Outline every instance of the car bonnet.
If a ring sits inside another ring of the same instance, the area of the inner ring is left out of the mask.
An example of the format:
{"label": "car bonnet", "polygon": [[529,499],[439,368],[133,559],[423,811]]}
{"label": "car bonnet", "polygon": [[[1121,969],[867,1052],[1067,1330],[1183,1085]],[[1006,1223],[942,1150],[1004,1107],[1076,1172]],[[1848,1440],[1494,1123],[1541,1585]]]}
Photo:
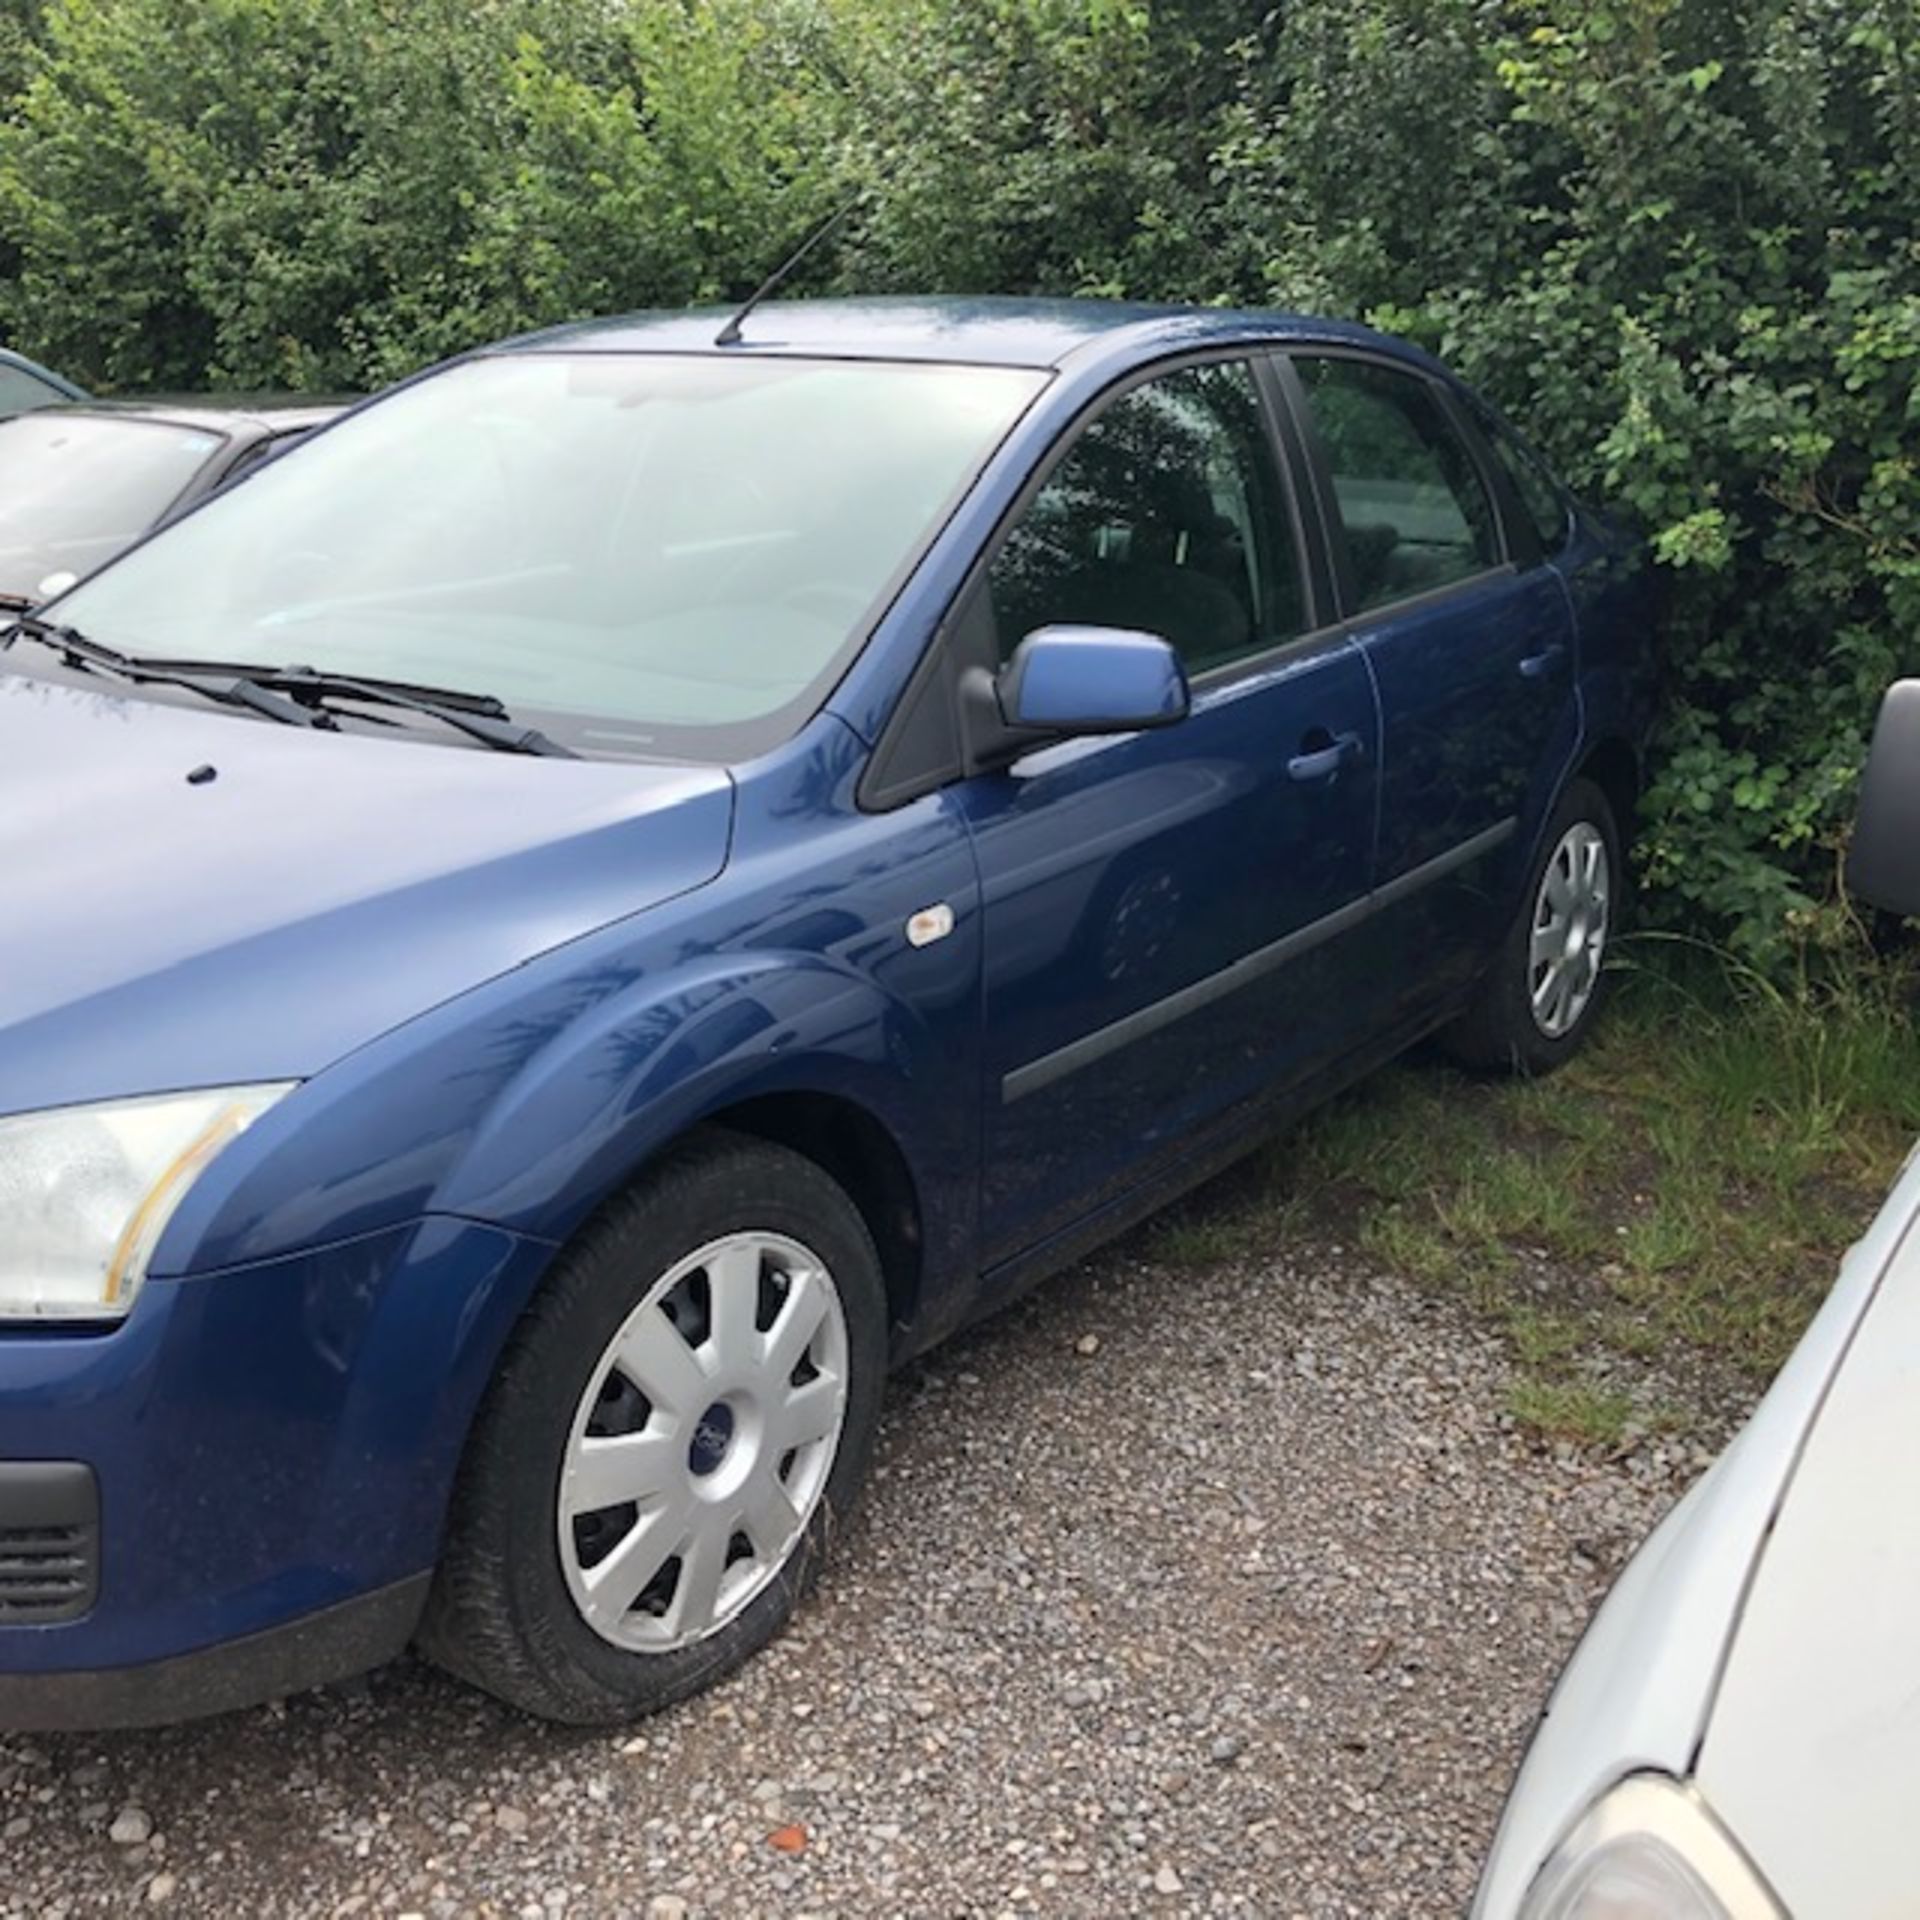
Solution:
{"label": "car bonnet", "polygon": [[1920,1202],[1920,1158],[1916,1158],[1845,1261],[1824,1305],[1748,1423],[1630,1562],[1596,1614],[1551,1697],[1510,1798],[1475,1907],[1476,1920],[1501,1920],[1517,1911],[1525,1886],[1550,1847],[1596,1796],[1624,1775],[1644,1768],[1684,1777],[1691,1771],[1712,1717],[1717,1685],[1759,1556],[1814,1423]]}
{"label": "car bonnet", "polygon": [[512,755],[406,737],[303,730],[7,674],[0,674],[0,1114],[196,1086],[306,1077],[384,1031],[548,949],[710,880],[725,863],[733,785],[724,771]]}
{"label": "car bonnet", "polygon": [[1920,1159],[1915,1160],[1894,1196],[1906,1202],[1902,1235],[1810,1433],[1749,1591],[1713,1708],[1698,1770],[1703,1793],[1753,1854],[1797,1920],[1912,1913],[1919,1870],[1911,1824],[1920,1793],[1920,1520],[1914,1506],[1914,1466],[1920,1454]]}

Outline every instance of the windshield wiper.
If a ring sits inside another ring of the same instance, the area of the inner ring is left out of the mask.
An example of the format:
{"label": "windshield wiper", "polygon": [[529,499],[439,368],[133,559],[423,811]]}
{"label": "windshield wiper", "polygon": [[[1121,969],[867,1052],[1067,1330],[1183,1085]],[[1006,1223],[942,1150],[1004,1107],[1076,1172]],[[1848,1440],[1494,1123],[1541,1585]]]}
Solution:
{"label": "windshield wiper", "polygon": [[515,723],[505,705],[493,696],[382,679],[333,674],[305,666],[250,667],[242,674],[224,662],[129,655],[90,639],[76,629],[21,614],[11,626],[61,653],[70,665],[115,673],[131,680],[183,686],[228,704],[245,706],[288,724],[336,729],[338,716],[322,702],[344,700],[420,713],[497,750],[560,757],[578,757],[536,729]]}
{"label": "windshield wiper", "polygon": [[251,677],[213,668],[197,668],[141,659],[90,639],[75,628],[42,620],[28,613],[16,613],[3,640],[10,645],[15,635],[25,635],[56,651],[68,665],[88,672],[112,674],[131,682],[180,686],[226,705],[244,707],[280,723],[310,728],[336,726],[331,718],[273,692]]}
{"label": "windshield wiper", "polygon": [[440,689],[399,681],[337,674],[301,665],[250,668],[253,683],[314,705],[329,700],[342,700],[424,714],[498,750],[558,757],[579,757],[537,729],[515,722],[506,706],[493,696],[454,689]]}

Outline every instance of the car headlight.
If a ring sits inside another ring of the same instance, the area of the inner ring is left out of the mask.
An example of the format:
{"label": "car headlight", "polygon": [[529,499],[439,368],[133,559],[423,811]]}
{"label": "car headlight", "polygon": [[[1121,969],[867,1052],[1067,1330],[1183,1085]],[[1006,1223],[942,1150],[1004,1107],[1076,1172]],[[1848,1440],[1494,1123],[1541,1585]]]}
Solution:
{"label": "car headlight", "polygon": [[1785,1920],[1784,1912],[1745,1856],[1691,1788],[1664,1775],[1642,1774],[1624,1779],[1595,1802],[1552,1851],[1522,1902],[1520,1920]]}
{"label": "car headlight", "polygon": [[222,1149],[289,1090],[289,1083],[214,1090],[52,1110],[0,1118],[0,1320],[117,1320],[129,1310],[161,1232],[198,1176]]}

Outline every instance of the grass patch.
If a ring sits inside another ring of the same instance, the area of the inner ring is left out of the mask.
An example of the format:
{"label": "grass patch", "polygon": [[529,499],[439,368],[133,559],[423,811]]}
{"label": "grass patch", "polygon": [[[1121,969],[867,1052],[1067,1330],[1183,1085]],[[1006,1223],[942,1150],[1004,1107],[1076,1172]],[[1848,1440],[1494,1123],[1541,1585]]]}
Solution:
{"label": "grass patch", "polygon": [[1507,1410],[1518,1423],[1543,1437],[1602,1449],[1618,1446],[1627,1432],[1633,1413],[1632,1401],[1622,1393],[1600,1389],[1589,1383],[1548,1378],[1529,1373],[1518,1378],[1508,1393]]}
{"label": "grass patch", "polygon": [[1608,1446],[1632,1423],[1625,1397],[1593,1374],[1679,1348],[1711,1356],[1758,1384],[1780,1364],[1830,1285],[1840,1253],[1869,1220],[1920,1125],[1920,1039],[1902,985],[1883,976],[1847,988],[1788,992],[1640,944],[1591,1046],[1557,1076],[1531,1083],[1474,1081],[1427,1057],[1390,1069],[1322,1110],[1240,1170],[1164,1216],[1150,1231],[1151,1252],[1181,1264],[1266,1254],[1302,1228],[1355,1245],[1383,1267],[1460,1294],[1502,1328],[1522,1369],[1509,1411],[1540,1435]]}

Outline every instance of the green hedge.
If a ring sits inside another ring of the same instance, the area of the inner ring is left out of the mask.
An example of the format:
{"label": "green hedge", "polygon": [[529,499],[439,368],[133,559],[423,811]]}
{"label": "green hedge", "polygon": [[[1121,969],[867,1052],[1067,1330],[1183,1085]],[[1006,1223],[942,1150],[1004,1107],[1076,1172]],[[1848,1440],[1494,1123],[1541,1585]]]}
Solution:
{"label": "green hedge", "polygon": [[1920,652],[1920,0],[1293,0],[1269,9],[1209,0],[51,0],[0,0],[0,329],[17,344],[104,385],[351,387],[384,380],[470,343],[569,315],[738,294],[828,210],[865,188],[866,208],[805,279],[812,290],[984,289],[1287,304],[1367,317],[1432,346],[1507,406],[1580,485],[1639,513],[1672,575],[1671,691],[1641,845],[1652,911],[1772,964],[1844,938],[1835,859],[1875,693]]}

